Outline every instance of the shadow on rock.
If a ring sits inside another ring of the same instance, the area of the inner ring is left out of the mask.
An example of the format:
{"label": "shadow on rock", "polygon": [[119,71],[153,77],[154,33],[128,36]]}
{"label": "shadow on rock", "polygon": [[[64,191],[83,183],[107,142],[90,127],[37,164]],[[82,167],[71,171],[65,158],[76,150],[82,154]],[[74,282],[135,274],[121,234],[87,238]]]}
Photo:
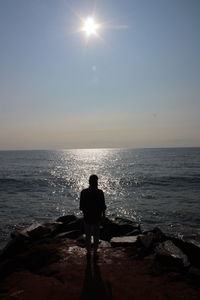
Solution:
{"label": "shadow on rock", "polygon": [[92,262],[90,258],[89,260],[88,258],[85,272],[85,276],[83,284],[82,293],[80,299],[81,300],[107,300],[111,300],[112,298],[112,294],[111,285],[109,281],[104,281],[102,278],[100,268],[96,262]]}

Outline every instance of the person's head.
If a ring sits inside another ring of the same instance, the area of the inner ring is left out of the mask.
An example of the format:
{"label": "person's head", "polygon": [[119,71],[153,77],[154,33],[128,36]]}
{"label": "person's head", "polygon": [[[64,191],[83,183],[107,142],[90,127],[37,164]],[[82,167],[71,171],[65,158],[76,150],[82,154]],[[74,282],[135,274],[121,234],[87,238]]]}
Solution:
{"label": "person's head", "polygon": [[97,175],[91,175],[89,178],[89,183],[90,187],[94,187],[97,188],[98,184],[98,179]]}

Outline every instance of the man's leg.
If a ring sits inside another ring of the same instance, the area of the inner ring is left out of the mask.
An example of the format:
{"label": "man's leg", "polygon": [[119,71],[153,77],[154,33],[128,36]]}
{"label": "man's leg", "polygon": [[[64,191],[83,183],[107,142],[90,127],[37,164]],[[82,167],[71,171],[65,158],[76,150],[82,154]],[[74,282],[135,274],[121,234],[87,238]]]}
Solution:
{"label": "man's leg", "polygon": [[94,245],[94,254],[98,253],[97,252],[98,247],[99,243],[99,230],[100,232],[99,228],[99,224],[94,224],[93,227],[93,231]]}
{"label": "man's leg", "polygon": [[85,227],[86,241],[86,245],[87,253],[90,254],[91,250],[91,226],[90,224],[86,224],[85,222]]}

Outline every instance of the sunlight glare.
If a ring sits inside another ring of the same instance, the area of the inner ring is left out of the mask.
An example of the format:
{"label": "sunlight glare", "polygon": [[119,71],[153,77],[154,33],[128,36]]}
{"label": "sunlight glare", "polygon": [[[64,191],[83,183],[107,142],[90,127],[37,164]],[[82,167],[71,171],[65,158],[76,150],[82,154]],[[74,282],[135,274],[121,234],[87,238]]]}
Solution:
{"label": "sunlight glare", "polygon": [[88,16],[84,22],[84,25],[82,29],[87,35],[88,36],[92,35],[96,35],[97,34],[97,30],[99,27],[99,26],[95,21],[93,17],[89,16],[89,18]]}

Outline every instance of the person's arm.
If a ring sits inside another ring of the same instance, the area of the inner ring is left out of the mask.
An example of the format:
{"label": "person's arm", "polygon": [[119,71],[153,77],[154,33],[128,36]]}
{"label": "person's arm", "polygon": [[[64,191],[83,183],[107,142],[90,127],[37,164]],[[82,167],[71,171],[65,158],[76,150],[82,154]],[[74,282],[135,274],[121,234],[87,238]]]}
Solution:
{"label": "person's arm", "polygon": [[80,198],[79,208],[82,212],[84,210],[83,199],[84,199],[83,192],[84,191],[81,191]]}
{"label": "person's arm", "polygon": [[105,199],[103,191],[102,192],[102,215],[104,220],[106,216],[105,214],[106,208],[107,208],[105,204]]}

